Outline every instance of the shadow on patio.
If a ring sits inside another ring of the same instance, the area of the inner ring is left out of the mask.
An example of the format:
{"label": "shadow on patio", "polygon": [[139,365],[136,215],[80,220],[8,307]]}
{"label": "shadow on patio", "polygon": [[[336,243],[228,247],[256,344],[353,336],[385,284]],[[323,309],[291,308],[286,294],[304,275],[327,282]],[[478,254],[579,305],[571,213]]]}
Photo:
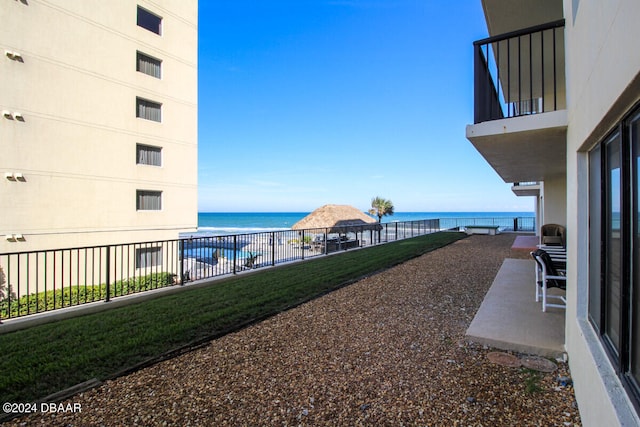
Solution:
{"label": "shadow on patio", "polygon": [[[466,332],[466,340],[483,344],[500,349],[549,357],[562,357],[565,352],[564,345],[564,332],[565,310],[558,308],[548,308],[546,313],[541,311],[541,303],[535,301],[535,272],[533,260],[507,258],[503,263],[472,322]],[[553,288],[549,293],[564,292]],[[525,249],[514,246],[512,249]]]}

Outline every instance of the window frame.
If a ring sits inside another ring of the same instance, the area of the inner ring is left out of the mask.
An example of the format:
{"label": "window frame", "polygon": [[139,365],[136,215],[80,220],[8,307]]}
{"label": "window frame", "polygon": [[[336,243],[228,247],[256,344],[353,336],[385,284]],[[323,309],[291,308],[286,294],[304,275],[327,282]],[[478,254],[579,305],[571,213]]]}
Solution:
{"label": "window frame", "polygon": [[[624,218],[626,210],[625,206],[627,199],[622,187],[625,180],[626,170],[625,157],[625,139],[621,129],[615,129],[603,142],[603,160],[604,172],[602,177],[604,181],[602,204],[602,247],[606,248],[602,255],[601,269],[602,273],[601,288],[601,335],[611,356],[616,360],[620,358],[623,351],[625,309],[623,302],[625,292],[624,285],[624,270],[626,266],[624,244],[626,229]],[[613,170],[610,164],[618,162],[617,192],[618,215],[618,241],[614,243],[616,231],[613,227],[614,220],[612,185],[617,182],[611,177]],[[614,147],[614,143],[618,146],[614,148],[615,159],[610,154],[609,148]],[[612,329],[617,327],[617,337],[611,335]],[[618,312],[613,309],[616,304]],[[618,274],[617,284],[615,278]]]}
{"label": "window frame", "polygon": [[[136,164],[141,165],[159,167],[163,167],[163,148],[158,146],[140,143],[136,143]],[[152,160],[150,161],[145,161],[141,160],[140,154],[142,150],[154,152],[151,155],[147,154],[146,156]],[[156,157],[160,160],[157,163],[153,161]]]}
{"label": "window frame", "polygon": [[[154,57],[145,53],[140,51],[136,51],[136,71],[141,73],[162,80],[162,60]],[[141,59],[149,61],[145,62],[154,65],[153,69],[151,66],[141,67]],[[157,72],[153,71],[149,72],[150,68],[153,70],[157,70]]]}
{"label": "window frame", "polygon": [[[634,372],[640,365],[634,362],[633,357],[639,358],[640,348],[640,329],[638,319],[640,315],[640,305],[634,303],[634,295],[640,288],[640,237],[640,210],[640,139],[633,143],[631,128],[635,123],[640,131],[640,102],[633,107],[589,153],[590,184],[589,199],[590,224],[589,239],[589,319],[623,387],[638,413],[640,413],[640,372]],[[619,142],[619,184],[617,190],[620,194],[619,243],[610,238],[615,231],[612,205],[609,200],[614,192],[610,174],[612,167],[608,144],[615,140]],[[612,273],[619,275],[619,295],[611,291],[607,281]],[[619,328],[618,344],[608,335],[612,322],[618,322]],[[615,245],[620,252],[618,265],[610,262]],[[617,304],[617,314],[611,306],[612,302]],[[618,318],[607,317],[608,314],[615,314]]]}
{"label": "window frame", "polygon": [[[154,190],[142,190],[138,189],[136,192],[136,211],[141,212],[153,212],[162,211],[163,201],[162,199],[163,193],[162,191]],[[154,197],[157,202],[150,200],[146,199],[149,197]]]}
{"label": "window frame", "polygon": [[[140,97],[136,97],[136,117],[141,119],[155,122],[162,123],[162,103],[144,98]],[[141,107],[143,107],[143,111],[141,111]]]}
{"label": "window frame", "polygon": [[144,247],[139,247],[135,248],[135,269],[148,269],[153,268],[162,267],[163,263],[163,246],[146,246]]}

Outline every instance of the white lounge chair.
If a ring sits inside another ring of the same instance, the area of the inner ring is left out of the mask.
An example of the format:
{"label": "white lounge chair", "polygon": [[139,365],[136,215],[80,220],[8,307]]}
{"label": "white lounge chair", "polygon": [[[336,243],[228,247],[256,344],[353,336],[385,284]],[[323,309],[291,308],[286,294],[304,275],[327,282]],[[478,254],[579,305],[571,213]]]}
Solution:
{"label": "white lounge chair", "polygon": [[[539,249],[531,253],[536,263],[536,302],[542,300],[542,311],[545,312],[547,307],[566,308],[566,297],[562,295],[548,295],[547,291],[550,288],[556,287],[566,291],[566,270],[557,268],[548,252]],[[549,303],[547,299],[558,299],[563,303]]]}

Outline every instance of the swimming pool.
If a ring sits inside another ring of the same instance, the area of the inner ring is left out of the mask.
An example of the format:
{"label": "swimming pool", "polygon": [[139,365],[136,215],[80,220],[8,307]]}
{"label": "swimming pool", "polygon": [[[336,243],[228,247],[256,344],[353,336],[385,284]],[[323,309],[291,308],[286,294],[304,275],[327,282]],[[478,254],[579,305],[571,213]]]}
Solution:
{"label": "swimming pool", "polygon": [[235,254],[236,260],[243,260],[253,256],[262,255],[258,252],[254,252],[243,250],[238,250],[210,247],[194,247],[185,249],[183,253],[184,258],[194,258],[198,261],[213,264],[216,262],[216,256],[219,258],[233,259]]}

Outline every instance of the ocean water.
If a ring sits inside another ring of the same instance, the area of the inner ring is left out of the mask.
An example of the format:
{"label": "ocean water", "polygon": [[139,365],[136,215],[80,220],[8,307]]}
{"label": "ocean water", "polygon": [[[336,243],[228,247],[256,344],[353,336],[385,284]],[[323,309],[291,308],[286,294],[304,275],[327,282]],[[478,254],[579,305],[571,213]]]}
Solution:
{"label": "ocean water", "polygon": [[[228,213],[217,213],[203,212],[198,214],[198,232],[189,235],[223,235],[251,233],[284,230],[290,229],[293,224],[309,214],[309,212],[302,212]],[[534,212],[397,212],[392,216],[387,216],[382,219],[382,223],[411,221],[438,218],[442,219],[451,218],[533,218]]]}

